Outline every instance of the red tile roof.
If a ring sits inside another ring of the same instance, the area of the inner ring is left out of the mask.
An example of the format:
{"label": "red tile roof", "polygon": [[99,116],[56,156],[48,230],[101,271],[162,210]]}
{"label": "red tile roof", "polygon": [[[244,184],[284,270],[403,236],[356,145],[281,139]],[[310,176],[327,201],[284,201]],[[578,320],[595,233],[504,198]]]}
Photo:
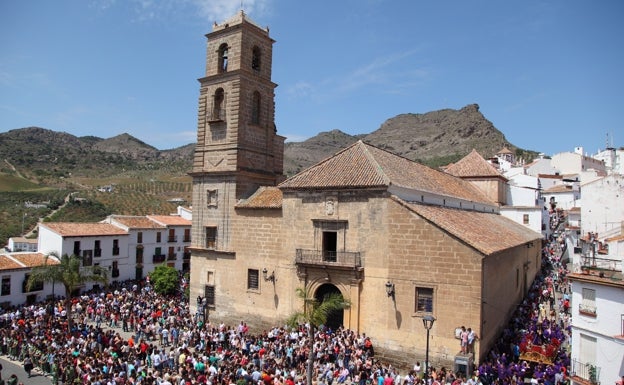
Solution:
{"label": "red tile roof", "polygon": [[56,258],[47,256],[41,253],[17,252],[19,253],[0,254],[0,270],[8,270],[30,268],[46,264],[46,259],[48,264],[52,265],[61,264]]}
{"label": "red tile roof", "polygon": [[39,224],[39,226],[45,227],[58,234],[64,237],[73,236],[73,237],[84,236],[95,236],[118,235],[127,235],[126,231],[116,226],[105,223],[86,223],[64,222],[47,222]]}
{"label": "red tile roof", "polygon": [[149,219],[145,216],[132,216],[116,215],[112,215],[111,218],[116,221],[130,228],[135,229],[161,229],[165,227]]}
{"label": "red tile roof", "polygon": [[251,208],[255,209],[276,208],[282,208],[282,199],[283,195],[281,190],[279,188],[275,187],[264,186],[259,188],[252,196],[247,199],[240,202],[236,205],[236,208]]}
{"label": "red tile roof", "polygon": [[178,215],[148,215],[147,218],[158,223],[162,225],[169,226],[189,226],[193,223],[191,221],[183,218]]}
{"label": "red tile roof", "polygon": [[[408,203],[395,198],[412,211],[429,221],[434,225],[441,228],[462,240],[483,254],[488,255],[542,239],[542,235],[499,214],[489,213],[413,203]],[[542,247],[539,243],[534,247]]]}
{"label": "red tile roof", "polygon": [[393,185],[408,189],[455,197],[469,201],[493,204],[479,189],[470,183],[446,173],[433,169],[365,143],[359,141],[334,155],[288,179],[278,186],[282,190],[314,190],[370,188],[387,188]]}
{"label": "red tile roof", "polygon": [[474,149],[469,154],[444,170],[450,174],[459,177],[489,177],[504,178],[498,171],[497,169],[488,162]]}

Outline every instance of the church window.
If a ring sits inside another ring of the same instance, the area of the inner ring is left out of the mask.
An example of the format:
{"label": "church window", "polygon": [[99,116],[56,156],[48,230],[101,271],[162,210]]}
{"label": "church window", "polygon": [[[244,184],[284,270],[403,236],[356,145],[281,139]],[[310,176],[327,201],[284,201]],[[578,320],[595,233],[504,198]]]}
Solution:
{"label": "church window", "polygon": [[433,313],[433,289],[424,287],[416,287],[416,296],[415,311],[419,313]]}
{"label": "church window", "polygon": [[214,307],[215,303],[215,286],[213,285],[205,285],[204,292],[204,300],[205,305],[210,307]]}
{"label": "church window", "polygon": [[218,52],[219,64],[218,62],[219,68],[219,72],[227,72],[228,60],[228,48],[227,44],[223,43],[219,48]]}
{"label": "church window", "polygon": [[217,227],[209,226],[207,226],[205,232],[206,248],[211,249],[215,249],[216,247],[217,233]]}
{"label": "church window", "polygon": [[218,88],[215,92],[213,99],[212,117],[211,118],[212,121],[221,121],[225,120],[224,105],[224,92],[223,88]]}
{"label": "church window", "polygon": [[207,190],[207,206],[210,207],[216,207],[217,205],[218,191],[216,190]]}
{"label": "church window", "polygon": [[250,290],[258,290],[259,288],[259,270],[255,269],[248,269],[247,280],[247,289]]}
{"label": "church window", "polygon": [[255,46],[254,46],[252,50],[252,59],[251,66],[253,70],[259,71],[261,67],[261,52],[259,47]]}
{"label": "church window", "polygon": [[254,124],[258,125],[260,122],[261,99],[260,93],[256,90],[253,94],[252,100],[252,104],[251,123]]}

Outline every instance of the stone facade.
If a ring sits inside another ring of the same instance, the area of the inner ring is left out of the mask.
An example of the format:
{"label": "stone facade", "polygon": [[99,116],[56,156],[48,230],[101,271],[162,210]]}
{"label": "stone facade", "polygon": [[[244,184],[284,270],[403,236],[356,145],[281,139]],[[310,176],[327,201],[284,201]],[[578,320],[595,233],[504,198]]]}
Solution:
{"label": "stone facade", "polygon": [[[255,331],[281,324],[303,305],[295,290],[301,287],[321,299],[325,293],[338,292],[351,301],[351,307],[328,318],[328,327],[340,325],[371,336],[380,352],[406,365],[424,359],[426,340],[422,317],[431,314],[436,318],[430,337],[430,360],[449,366],[460,348],[454,330],[463,325],[473,328],[481,338],[475,350],[477,360],[486,353],[539,269],[540,235],[499,215],[497,203],[489,199],[468,182],[359,142],[329,159],[283,182],[281,174],[282,138],[270,130],[261,135],[254,126],[230,127],[240,123],[244,113],[233,111],[245,104],[232,98],[248,99],[245,92],[230,92],[235,88],[249,90],[265,84],[263,98],[271,95],[270,79],[253,80],[245,75],[237,78],[235,87],[230,73],[220,73],[208,69],[208,80],[201,80],[202,95],[210,95],[213,88],[223,87],[229,95],[228,113],[239,118],[225,121],[227,145],[210,139],[211,123],[201,123],[207,105],[200,96],[199,139],[193,172],[193,241],[191,267],[191,297],[204,296],[211,321],[237,324],[244,319]],[[236,59],[237,47],[259,46],[237,40],[265,38],[264,51],[273,42],[242,14],[219,26],[209,36],[208,67],[220,62],[212,56],[225,41],[231,48],[228,59],[234,68],[249,59]],[[261,149],[247,162],[240,153],[252,153],[251,148]],[[261,63],[270,63],[270,58],[263,54]],[[236,37],[237,43],[230,45],[230,37]],[[256,31],[247,36],[246,29]],[[225,36],[229,30],[238,32]]]}

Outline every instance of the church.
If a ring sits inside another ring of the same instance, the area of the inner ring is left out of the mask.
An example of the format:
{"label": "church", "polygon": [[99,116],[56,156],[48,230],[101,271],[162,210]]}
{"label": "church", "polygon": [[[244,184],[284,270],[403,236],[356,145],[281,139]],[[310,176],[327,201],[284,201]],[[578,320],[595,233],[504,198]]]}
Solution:
{"label": "church", "polygon": [[[288,179],[283,174],[284,137],[278,134],[274,121],[274,91],[277,85],[271,81],[272,49],[274,41],[266,28],[259,27],[242,11],[225,22],[215,25],[207,36],[206,75],[199,79],[197,142],[193,166],[192,228],[190,298],[202,297],[202,304],[191,301],[191,307],[212,321],[235,325],[244,320],[253,330],[265,330],[273,326],[283,326],[286,319],[303,305],[295,290],[300,287],[321,300],[327,293],[339,293],[350,300],[350,307],[330,317],[327,327],[341,326],[372,337],[377,352],[407,362],[423,361],[427,345],[431,364],[449,365],[461,349],[456,330],[462,326],[473,328],[479,337],[474,354],[475,365],[486,354],[541,268],[541,235],[499,214],[500,181],[494,176],[486,191],[469,180],[425,166],[360,141]],[[423,326],[423,319],[435,319],[429,331]]]}

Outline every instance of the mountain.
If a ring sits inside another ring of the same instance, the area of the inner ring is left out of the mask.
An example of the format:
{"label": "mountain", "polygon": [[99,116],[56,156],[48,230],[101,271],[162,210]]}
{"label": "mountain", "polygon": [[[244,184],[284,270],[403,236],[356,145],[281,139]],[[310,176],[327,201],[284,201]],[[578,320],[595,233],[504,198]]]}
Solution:
{"label": "mountain", "polygon": [[[338,130],[323,132],[305,141],[285,143],[284,164],[285,173],[290,176],[330,156],[358,140],[363,141],[405,157],[435,167],[456,161],[474,149],[485,157],[490,157],[505,146],[522,157],[524,151],[510,144],[499,130],[480,113],[478,105],[472,104],[458,110],[446,109],[420,114],[402,114],[386,120],[377,130],[369,134],[350,135]],[[91,136],[81,137],[37,127],[29,127],[0,133],[0,150],[5,163],[0,167],[0,171],[18,170],[27,177],[43,182],[69,176],[80,177],[106,177],[134,171],[146,171],[185,175],[191,168],[195,145],[191,144],[171,150],[159,150],[128,134],[123,134],[107,139]],[[529,160],[537,153],[526,151],[525,158]]]}

